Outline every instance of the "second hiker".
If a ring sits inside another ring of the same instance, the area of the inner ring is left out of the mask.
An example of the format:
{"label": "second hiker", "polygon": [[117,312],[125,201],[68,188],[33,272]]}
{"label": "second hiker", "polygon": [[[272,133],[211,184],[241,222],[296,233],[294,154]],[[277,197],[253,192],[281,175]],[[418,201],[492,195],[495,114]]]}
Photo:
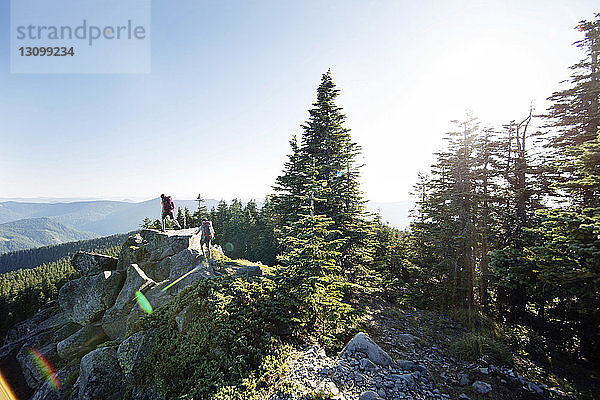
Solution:
{"label": "second hiker", "polygon": [[171,196],[165,196],[165,194],[161,194],[162,211],[161,222],[161,230],[164,232],[166,228],[166,220],[169,216],[171,218],[178,229],[182,229],[181,228],[180,224],[174,216],[174,210],[175,208],[173,200]]}
{"label": "second hiker", "polygon": [[196,233],[201,233],[201,239],[200,243],[204,257],[207,258],[204,250],[204,244],[206,244],[208,249],[208,258],[212,257],[211,256],[211,241],[215,234],[211,221],[207,220],[203,220],[200,227]]}

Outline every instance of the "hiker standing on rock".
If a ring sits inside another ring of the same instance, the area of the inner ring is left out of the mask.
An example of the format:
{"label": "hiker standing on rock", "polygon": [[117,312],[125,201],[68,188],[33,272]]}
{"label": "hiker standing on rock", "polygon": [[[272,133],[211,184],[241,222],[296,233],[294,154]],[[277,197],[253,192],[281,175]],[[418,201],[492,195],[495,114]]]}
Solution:
{"label": "hiker standing on rock", "polygon": [[179,223],[174,216],[174,210],[175,208],[173,200],[171,196],[165,196],[165,194],[161,194],[162,211],[161,224],[161,228],[164,233],[166,226],[166,220],[169,215],[179,230],[181,228]]}
{"label": "hiker standing on rock", "polygon": [[201,239],[200,243],[204,257],[206,258],[206,256],[203,245],[206,243],[208,250],[208,258],[212,257],[211,256],[211,245],[212,239],[215,234],[211,221],[207,220],[203,220],[201,226],[197,232],[197,233],[201,233]]}

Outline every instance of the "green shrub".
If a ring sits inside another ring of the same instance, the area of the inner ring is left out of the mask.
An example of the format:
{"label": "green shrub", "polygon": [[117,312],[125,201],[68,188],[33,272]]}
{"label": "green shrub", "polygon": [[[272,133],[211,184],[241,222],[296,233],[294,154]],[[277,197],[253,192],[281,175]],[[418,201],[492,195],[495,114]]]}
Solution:
{"label": "green shrub", "polygon": [[456,356],[464,360],[471,361],[476,361],[483,357],[491,364],[512,366],[513,362],[512,353],[508,347],[498,340],[488,337],[470,333],[450,344],[450,348],[452,353]]}
{"label": "green shrub", "polygon": [[228,386],[220,388],[218,392],[213,396],[213,400],[261,400],[267,398],[276,390],[275,386],[275,382],[282,377],[287,370],[288,365],[287,360],[292,351],[291,345],[281,345],[271,354],[266,356],[257,371],[248,378],[244,379],[241,385],[235,386]]}
{"label": "green shrub", "polygon": [[[141,327],[155,332],[155,342],[142,372],[146,383],[155,383],[170,399],[187,394],[197,398],[207,398],[222,390],[221,396],[236,398],[235,392],[255,388],[262,382],[257,377],[268,379],[269,366],[261,372],[261,365],[277,365],[276,359],[280,355],[282,342],[280,333],[287,324],[273,282],[263,278],[248,280],[232,277],[203,280],[188,287],[173,300],[144,319]],[[191,318],[186,330],[179,332],[175,320],[176,315],[187,307]],[[227,390],[229,386],[237,388]]]}
{"label": "green shrub", "polygon": [[467,328],[472,332],[480,336],[490,337],[496,339],[498,339],[504,336],[504,334],[498,324],[489,317],[480,311],[461,308],[456,308],[448,312],[449,317],[458,322]]}

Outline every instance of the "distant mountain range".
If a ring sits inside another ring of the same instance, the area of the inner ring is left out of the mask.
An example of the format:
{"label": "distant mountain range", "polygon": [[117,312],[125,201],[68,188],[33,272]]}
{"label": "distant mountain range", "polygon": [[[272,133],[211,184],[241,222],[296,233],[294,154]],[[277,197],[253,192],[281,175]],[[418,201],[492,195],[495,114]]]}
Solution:
{"label": "distant mountain range", "polygon": [[[4,231],[0,231],[0,252],[9,251],[90,238],[128,232],[138,229],[146,216],[152,219],[159,218],[161,208],[160,200],[158,198],[141,202],[97,200],[66,202],[38,202],[37,199],[28,202],[14,201],[0,201],[0,226],[4,226]],[[398,228],[408,228],[408,215],[411,204],[408,200],[399,202],[371,202],[366,205],[368,209],[381,215],[383,220]],[[175,200],[176,207],[187,208],[191,211],[197,210],[197,200]],[[217,206],[218,200],[206,199],[205,204],[208,209]],[[258,206],[262,205],[262,201],[257,201]]]}
{"label": "distant mountain range", "polygon": [[[48,217],[81,231],[90,232],[103,236],[119,233],[129,232],[138,228],[145,217],[160,218],[160,199],[151,200],[135,203],[123,201],[107,201],[103,200],[87,201],[42,203],[34,202],[22,202],[12,201],[0,202],[0,223],[32,218]],[[193,210],[197,209],[197,200],[176,200],[176,206]],[[205,204],[209,209],[219,203],[215,200],[206,200]]]}
{"label": "distant mountain range", "polygon": [[94,238],[100,236],[94,233],[81,231],[65,225],[53,219],[45,217],[39,218],[31,218],[18,220],[0,224],[0,253],[4,253],[19,250],[55,244]]}

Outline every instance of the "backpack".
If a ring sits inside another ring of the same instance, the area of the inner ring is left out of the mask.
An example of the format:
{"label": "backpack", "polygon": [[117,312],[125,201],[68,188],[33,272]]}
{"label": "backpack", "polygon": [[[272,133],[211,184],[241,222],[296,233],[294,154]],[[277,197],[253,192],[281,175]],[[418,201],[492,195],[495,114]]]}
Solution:
{"label": "backpack", "polygon": [[174,203],[172,197],[170,196],[166,196],[163,200],[163,209],[166,211],[171,211],[175,209]]}
{"label": "backpack", "polygon": [[211,221],[202,221],[202,232],[204,237],[209,239],[212,238],[213,234],[212,224]]}

